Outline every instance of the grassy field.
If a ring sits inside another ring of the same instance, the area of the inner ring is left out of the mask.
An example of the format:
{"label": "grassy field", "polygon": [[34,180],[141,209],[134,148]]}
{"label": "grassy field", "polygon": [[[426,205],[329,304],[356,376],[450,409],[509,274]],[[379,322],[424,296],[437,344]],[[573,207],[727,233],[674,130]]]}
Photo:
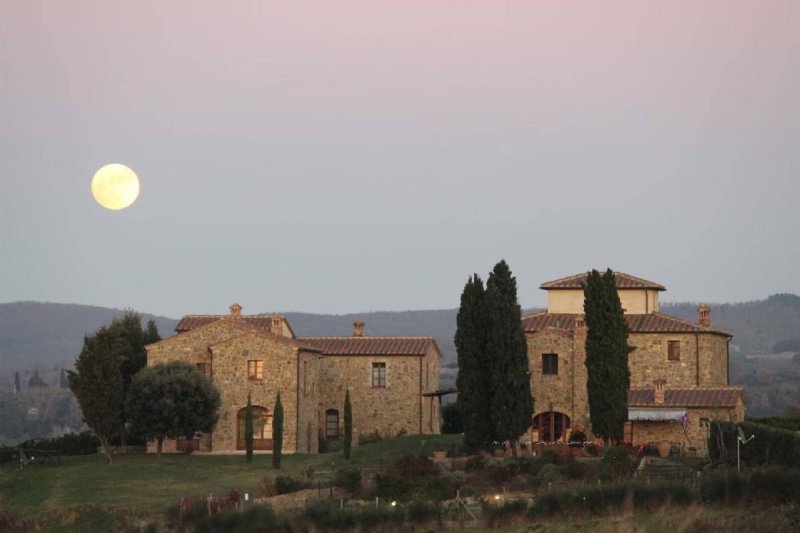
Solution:
{"label": "grassy field", "polygon": [[435,436],[413,436],[354,447],[349,462],[338,452],[316,455],[285,455],[279,472],[271,468],[271,455],[256,455],[251,465],[246,464],[244,455],[164,455],[160,461],[153,455],[116,456],[114,464],[108,465],[101,455],[65,457],[61,466],[29,466],[22,470],[12,467],[0,468],[0,502],[22,516],[40,516],[44,513],[78,505],[96,505],[106,508],[124,508],[131,511],[160,513],[183,496],[208,494],[227,495],[232,489],[255,494],[265,474],[303,477],[311,468],[318,473],[330,472],[332,460],[336,469],[352,466],[372,472],[408,453],[427,453],[460,443],[461,437],[457,435]]}

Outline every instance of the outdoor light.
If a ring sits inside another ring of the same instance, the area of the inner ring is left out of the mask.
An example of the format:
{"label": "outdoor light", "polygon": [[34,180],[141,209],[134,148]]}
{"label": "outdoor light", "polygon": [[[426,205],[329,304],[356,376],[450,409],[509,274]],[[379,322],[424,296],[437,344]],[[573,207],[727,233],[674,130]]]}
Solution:
{"label": "outdoor light", "polygon": [[395,507],[397,503],[396,501],[392,501],[390,505],[393,507]]}
{"label": "outdoor light", "polygon": [[497,501],[499,501],[501,498],[502,497],[498,494],[494,496],[494,499]]}

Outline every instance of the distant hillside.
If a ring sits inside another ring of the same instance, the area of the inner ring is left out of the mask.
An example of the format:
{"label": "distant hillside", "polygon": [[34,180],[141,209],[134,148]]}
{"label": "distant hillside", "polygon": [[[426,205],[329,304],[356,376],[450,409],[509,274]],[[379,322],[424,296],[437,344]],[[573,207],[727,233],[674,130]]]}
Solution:
{"label": "distant hillside", "polygon": [[[124,314],[124,310],[73,304],[44,303],[34,302],[14,302],[0,305],[0,375],[18,370],[37,369],[48,370],[54,367],[71,367],[81,349],[84,335],[92,333],[115,318]],[[170,335],[178,321],[170,318],[142,313],[143,321],[154,319],[162,336]]]}

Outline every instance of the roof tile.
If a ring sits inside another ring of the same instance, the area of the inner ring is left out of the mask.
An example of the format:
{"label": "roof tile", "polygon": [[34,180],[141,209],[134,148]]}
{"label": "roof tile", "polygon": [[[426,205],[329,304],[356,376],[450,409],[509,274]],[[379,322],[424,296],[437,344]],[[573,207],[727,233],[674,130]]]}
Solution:
{"label": "roof tile", "polygon": [[[631,333],[702,333],[707,332],[729,336],[733,336],[724,330],[713,328],[709,328],[672,316],[660,313],[650,313],[648,314],[626,314],[625,318]],[[523,327],[526,332],[537,332],[549,328],[563,329],[571,332],[574,331],[574,324],[576,319],[583,316],[578,314],[562,314],[542,312],[524,316],[522,319]]]}
{"label": "roof tile", "polygon": [[739,401],[743,401],[743,389],[739,387],[720,387],[715,388],[671,389],[666,389],[664,402],[660,404],[655,404],[654,389],[630,389],[628,397],[628,407],[735,407]]}
{"label": "roof tile", "polygon": [[432,344],[438,351],[435,340],[431,337],[302,337],[297,340],[318,348],[325,355],[408,355],[423,356]]}
{"label": "roof tile", "polygon": [[[667,290],[663,285],[624,273],[620,272],[614,272],[617,289],[652,289],[662,291]],[[558,279],[543,283],[540,288],[545,290],[556,289],[583,289],[589,273],[583,273]]]}

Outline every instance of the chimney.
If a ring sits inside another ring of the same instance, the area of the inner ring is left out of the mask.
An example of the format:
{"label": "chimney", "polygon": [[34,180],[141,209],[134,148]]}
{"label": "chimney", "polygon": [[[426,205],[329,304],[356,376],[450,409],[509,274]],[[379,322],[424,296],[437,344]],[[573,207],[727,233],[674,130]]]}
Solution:
{"label": "chimney", "polygon": [[365,328],[365,324],[362,320],[358,320],[353,322],[353,336],[356,337],[362,337],[364,336]]}
{"label": "chimney", "polygon": [[270,332],[277,335],[283,335],[283,319],[277,316],[273,316],[271,319]]}
{"label": "chimney", "polygon": [[233,318],[241,318],[241,314],[242,306],[237,303],[234,303],[229,307],[230,311],[230,316]]}
{"label": "chimney", "polygon": [[665,399],[665,391],[666,379],[658,379],[653,383],[655,384],[654,399],[654,404],[660,405],[664,403]]}
{"label": "chimney", "polygon": [[710,315],[711,309],[708,305],[703,304],[698,307],[698,322],[700,326],[707,327],[711,327],[711,322]]}

